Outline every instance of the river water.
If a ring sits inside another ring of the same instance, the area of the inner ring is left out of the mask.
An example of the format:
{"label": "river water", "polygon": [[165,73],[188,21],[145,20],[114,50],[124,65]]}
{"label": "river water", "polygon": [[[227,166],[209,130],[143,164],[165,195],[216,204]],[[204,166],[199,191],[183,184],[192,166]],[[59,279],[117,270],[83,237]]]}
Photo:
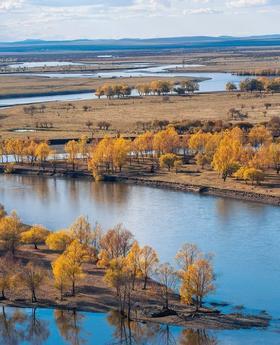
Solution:
{"label": "river water", "polygon": [[[244,306],[246,311],[257,313],[264,310],[270,313],[276,321],[280,316],[280,301],[279,297],[280,275],[279,255],[280,241],[280,211],[278,207],[229,199],[140,186],[112,183],[96,183],[87,180],[6,175],[0,175],[0,200],[9,212],[13,209],[18,210],[20,216],[25,223],[41,223],[53,230],[65,228],[79,215],[87,215],[92,223],[97,221],[106,229],[121,222],[131,230],[141,245],[147,244],[153,246],[158,252],[162,262],[171,261],[182,244],[186,242],[196,243],[205,252],[215,253],[214,263],[217,279],[217,290],[215,295],[209,297],[208,302],[228,302],[227,311],[234,311],[236,306]],[[274,341],[275,332],[271,330],[260,333],[271,341],[262,343],[255,335],[261,332],[245,331],[240,332],[249,336],[245,344],[280,344]],[[243,344],[235,331],[232,335],[235,340],[231,342],[219,342],[219,344]],[[226,332],[216,332],[216,335],[226,334]],[[255,342],[250,342],[252,338]]]}
{"label": "river water", "polygon": [[[200,83],[200,92],[215,92],[224,91],[227,82],[232,82],[238,85],[241,81],[247,77],[234,75],[230,73],[210,73],[202,72],[198,73],[194,72],[168,72],[168,69],[173,69],[181,66],[177,65],[163,65],[165,66],[149,67],[141,69],[131,69],[116,71],[92,73],[28,73],[16,74],[18,77],[23,76],[30,76],[52,78],[97,78],[108,79],[115,78],[117,79],[133,77],[154,77],[158,79],[162,77],[186,77],[205,78],[208,79]],[[0,107],[4,107],[16,105],[56,101],[69,101],[93,99],[98,98],[92,93],[72,93],[74,94],[33,97],[9,98],[4,98],[0,99]],[[185,67],[194,68],[201,65],[190,65]]]}

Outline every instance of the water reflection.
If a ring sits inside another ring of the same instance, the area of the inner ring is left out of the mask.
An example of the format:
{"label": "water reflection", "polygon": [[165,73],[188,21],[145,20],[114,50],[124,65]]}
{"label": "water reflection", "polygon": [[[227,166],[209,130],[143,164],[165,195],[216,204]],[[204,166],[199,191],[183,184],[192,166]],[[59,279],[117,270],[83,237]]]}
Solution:
{"label": "water reflection", "polygon": [[145,323],[129,321],[120,317],[119,312],[110,312],[107,317],[108,323],[114,327],[114,341],[109,345],[140,345],[144,344],[159,345],[215,345],[219,344],[217,338],[206,330],[201,330],[183,329],[179,327],[155,323]]}
{"label": "water reflection", "polygon": [[83,320],[84,318],[82,314],[78,313],[75,311],[55,310],[54,315],[57,327],[63,339],[68,343],[72,345],[79,345],[86,344],[86,340],[82,338],[81,333],[83,325]]}
{"label": "water reflection", "polygon": [[36,309],[32,309],[30,316],[22,310],[16,309],[12,311],[8,310],[8,313],[3,305],[2,310],[0,316],[0,339],[4,341],[4,344],[9,345],[19,345],[26,341],[29,344],[35,345],[39,345],[43,344],[47,340],[49,336],[48,324],[45,320],[40,320],[36,315]]}
{"label": "water reflection", "polygon": [[216,337],[209,332],[205,330],[201,329],[198,330],[186,329],[184,330],[183,330],[180,337],[179,342],[180,345],[218,345],[218,341]]}
{"label": "water reflection", "polygon": [[254,329],[226,331],[186,329],[176,326],[163,325],[156,323],[131,322],[119,317],[118,312],[112,312],[108,314],[96,313],[89,313],[47,309],[24,309],[8,307],[0,307],[0,345],[91,345],[95,344],[102,345],[213,345],[226,345],[230,344],[239,345],[262,345],[266,344],[273,345],[279,345],[279,333],[274,332],[273,329],[267,330],[258,330]]}
{"label": "water reflection", "polygon": [[[122,185],[114,183],[95,183],[91,180],[73,179],[66,179],[28,176],[17,175],[13,177],[15,180],[8,192],[16,194],[20,193],[24,198],[25,190],[26,188],[31,189],[38,199],[47,203],[58,202],[62,199],[67,199],[67,201],[76,204],[79,200],[85,196],[90,200],[101,204],[108,204],[114,201],[120,204],[126,203],[128,197],[129,189],[129,185]],[[9,187],[9,176],[1,176],[2,179],[6,180],[2,186],[6,183]]]}

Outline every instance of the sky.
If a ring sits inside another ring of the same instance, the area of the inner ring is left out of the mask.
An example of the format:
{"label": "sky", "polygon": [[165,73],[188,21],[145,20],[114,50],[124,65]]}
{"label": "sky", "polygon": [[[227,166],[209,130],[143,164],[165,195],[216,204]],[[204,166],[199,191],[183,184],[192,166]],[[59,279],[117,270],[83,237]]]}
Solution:
{"label": "sky", "polygon": [[0,0],[0,41],[14,41],[28,39],[49,39],[53,40],[85,38],[89,39],[106,38],[137,38],[160,37],[187,36],[205,35],[209,36],[228,35],[240,36],[270,34],[280,34],[280,0]]}

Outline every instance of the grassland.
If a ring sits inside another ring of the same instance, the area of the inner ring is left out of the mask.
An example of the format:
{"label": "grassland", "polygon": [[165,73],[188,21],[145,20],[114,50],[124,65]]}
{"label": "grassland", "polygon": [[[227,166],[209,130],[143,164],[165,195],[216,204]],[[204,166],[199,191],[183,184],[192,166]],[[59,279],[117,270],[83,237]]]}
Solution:
{"label": "grassland", "polygon": [[[24,106],[18,106],[4,109],[0,109],[0,134],[3,138],[17,136],[26,136],[26,133],[16,133],[12,131],[18,128],[33,129],[37,131],[29,132],[27,136],[45,139],[70,138],[76,138],[84,134],[90,135],[90,132],[86,125],[86,121],[91,121],[95,128],[100,120],[104,120],[108,121],[112,124],[111,133],[114,134],[118,131],[124,134],[137,134],[136,123],[139,121],[149,121],[166,119],[172,122],[184,120],[223,120],[228,121],[229,117],[228,111],[232,108],[241,109],[243,113],[248,113],[248,119],[245,120],[254,123],[268,121],[271,117],[279,115],[280,111],[280,94],[268,95],[243,94],[238,98],[236,94],[222,93],[211,93],[207,94],[201,94],[190,97],[186,97],[170,96],[169,101],[157,96],[150,96],[142,98],[119,99],[109,100],[105,99],[70,102],[74,107],[68,107],[69,102],[58,102],[45,103],[46,109],[42,112],[36,112],[32,115],[29,115],[24,112]],[[51,123],[53,128],[36,129],[36,124],[43,122]],[[272,106],[266,111],[265,104],[270,102]],[[84,106],[90,106],[90,111],[84,111]],[[95,129],[94,135],[104,134]]]}

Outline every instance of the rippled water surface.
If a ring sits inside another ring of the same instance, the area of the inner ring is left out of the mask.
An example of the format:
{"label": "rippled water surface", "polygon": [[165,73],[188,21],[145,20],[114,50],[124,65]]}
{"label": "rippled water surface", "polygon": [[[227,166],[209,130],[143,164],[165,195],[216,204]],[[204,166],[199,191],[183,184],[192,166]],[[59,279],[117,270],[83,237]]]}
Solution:
{"label": "rippled water surface", "polygon": [[217,274],[217,293],[209,297],[209,301],[222,301],[230,303],[229,311],[234,310],[235,306],[243,304],[247,311],[256,313],[266,309],[275,319],[270,330],[208,331],[187,330],[179,327],[170,327],[154,325],[133,324],[130,329],[119,321],[117,316],[89,313],[79,313],[75,316],[70,313],[48,310],[36,310],[36,320],[30,309],[22,310],[8,309],[0,314],[0,344],[22,345],[37,344],[149,344],[220,345],[280,345],[279,325],[280,309],[279,289],[280,283],[280,262],[279,258],[280,238],[280,208],[272,206],[193,194],[133,185],[110,183],[96,183],[87,180],[20,176],[12,175],[0,175],[0,201],[10,211],[15,208],[25,223],[41,223],[53,230],[65,228],[80,214],[88,215],[91,222],[99,221],[105,229],[121,222],[132,231],[141,244],[150,244],[159,252],[161,261],[172,261],[179,247],[185,242],[197,243],[203,251],[215,253],[214,263]]}
{"label": "rippled water surface", "polygon": [[159,253],[161,261],[172,261],[179,247],[185,242],[197,243],[203,251],[215,253],[214,263],[217,274],[217,292],[211,299],[230,303],[232,305],[242,305],[251,310],[265,310],[277,317],[280,317],[280,300],[279,296],[280,276],[280,211],[279,207],[200,195],[133,185],[110,183],[95,183],[88,180],[35,177],[8,175],[0,175],[0,202],[4,204],[8,211],[16,208],[25,223],[41,223],[53,230],[65,228],[80,214],[88,215],[91,222],[98,221],[105,229],[122,222],[142,244],[148,244],[156,248]]}

